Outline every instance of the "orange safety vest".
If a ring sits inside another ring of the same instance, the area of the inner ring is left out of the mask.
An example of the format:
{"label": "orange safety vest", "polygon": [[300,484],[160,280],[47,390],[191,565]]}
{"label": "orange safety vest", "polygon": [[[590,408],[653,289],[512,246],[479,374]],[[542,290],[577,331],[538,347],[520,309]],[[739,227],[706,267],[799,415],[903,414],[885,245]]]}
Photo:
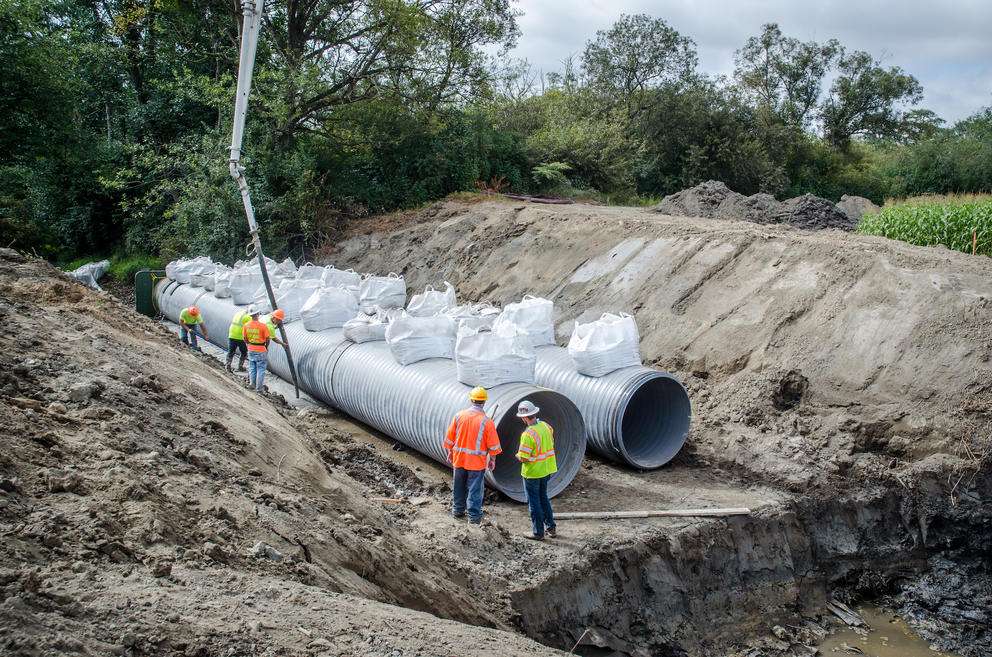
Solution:
{"label": "orange safety vest", "polygon": [[265,324],[257,320],[253,320],[244,325],[244,339],[248,350],[254,352],[267,352],[267,342],[270,337],[269,329]]}
{"label": "orange safety vest", "polygon": [[452,453],[452,466],[469,470],[485,470],[487,465],[487,457],[494,457],[502,451],[494,422],[489,418],[481,408],[473,406],[456,414],[448,429],[443,443],[445,450]]}

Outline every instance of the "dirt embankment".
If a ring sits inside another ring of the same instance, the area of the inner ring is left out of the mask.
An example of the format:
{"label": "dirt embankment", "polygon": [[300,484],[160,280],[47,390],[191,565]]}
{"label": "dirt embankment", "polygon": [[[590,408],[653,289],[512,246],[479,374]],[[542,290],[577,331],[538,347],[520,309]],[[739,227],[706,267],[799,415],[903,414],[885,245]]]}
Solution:
{"label": "dirt embankment", "polygon": [[332,259],[337,266],[405,274],[411,291],[447,278],[464,299],[507,303],[528,292],[555,298],[562,345],[575,321],[622,309],[636,314],[644,360],[680,377],[692,397],[694,420],[689,442],[673,463],[653,472],[635,472],[588,456],[571,485],[553,501],[556,510],[749,506],[753,514],[731,519],[670,518],[633,523],[605,521],[559,523],[562,538],[538,544],[520,538],[528,526],[524,507],[489,493],[484,526],[470,529],[447,512],[449,472],[333,412],[296,412],[272,396],[257,396],[213,361],[182,348],[169,332],[35,262],[0,254],[0,311],[11,339],[0,359],[0,532],[0,653],[9,654],[552,655],[582,639],[577,654],[802,655],[830,625],[826,597],[888,594],[929,641],[971,657],[991,650],[988,577],[992,488],[988,469],[992,394],[989,260],[827,230],[811,233],[779,225],[668,217],[650,210],[495,202],[440,203],[386,232],[352,237]]}
{"label": "dirt embankment", "polygon": [[[342,244],[329,263],[362,271],[403,273],[412,292],[445,279],[455,284],[462,299],[504,304],[531,293],[555,300],[559,343],[565,345],[575,321],[590,321],[605,311],[632,311],[640,327],[642,359],[681,378],[693,400],[693,428],[681,458],[789,493],[798,521],[799,542],[778,541],[783,550],[797,557],[789,572],[825,575],[825,586],[872,580],[865,593],[893,591],[944,545],[971,565],[989,557],[989,463],[992,445],[992,261],[936,248],[928,249],[836,230],[807,231],[784,225],[663,215],[655,210],[493,201],[471,205],[455,202],[435,204],[401,228],[356,235]],[[948,619],[985,637],[979,647],[991,645],[988,615],[979,613],[977,627],[966,617],[949,613]],[[643,640],[663,643],[685,627],[667,632],[629,630]],[[953,608],[956,593],[927,602],[931,608]],[[829,554],[845,565],[834,569],[823,562]],[[668,608],[660,593],[652,598],[658,609]],[[641,563],[632,571],[652,579]],[[978,600],[992,601],[978,584]],[[977,582],[989,572],[978,565]],[[811,548],[810,562],[797,558]],[[656,490],[647,482],[638,492]]]}

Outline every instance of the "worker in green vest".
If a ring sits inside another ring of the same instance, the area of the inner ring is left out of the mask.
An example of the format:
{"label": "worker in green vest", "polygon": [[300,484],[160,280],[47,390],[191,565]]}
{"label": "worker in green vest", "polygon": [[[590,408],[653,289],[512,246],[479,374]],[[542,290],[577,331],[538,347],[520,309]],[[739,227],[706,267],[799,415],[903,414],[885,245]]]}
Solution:
{"label": "worker in green vest", "polygon": [[229,330],[229,342],[226,360],[226,368],[228,372],[232,372],[232,365],[234,354],[240,351],[240,357],[237,371],[244,372],[247,359],[247,349],[244,340],[244,325],[251,321],[251,314],[247,311],[243,310],[236,312],[232,319]]}
{"label": "worker in green vest", "polygon": [[527,426],[521,435],[519,447],[515,457],[522,463],[521,472],[533,527],[532,533],[523,535],[528,539],[543,540],[546,534],[553,538],[557,535],[555,522],[547,491],[548,483],[551,477],[557,470],[552,427],[545,422],[537,419],[539,408],[529,401],[525,400],[519,403],[517,415]]}
{"label": "worker in green vest", "polygon": [[186,344],[190,345],[195,351],[200,351],[197,341],[196,327],[199,326],[205,340],[209,340],[206,326],[199,310],[194,304],[182,310],[179,317],[180,333],[181,341]]}

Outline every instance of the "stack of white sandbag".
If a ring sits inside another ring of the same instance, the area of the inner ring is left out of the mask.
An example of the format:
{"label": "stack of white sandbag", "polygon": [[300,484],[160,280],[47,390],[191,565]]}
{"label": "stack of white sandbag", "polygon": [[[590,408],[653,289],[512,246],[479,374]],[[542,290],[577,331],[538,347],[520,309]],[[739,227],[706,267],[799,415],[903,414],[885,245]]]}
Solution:
{"label": "stack of white sandbag", "polygon": [[191,284],[192,273],[201,271],[203,266],[212,264],[211,258],[205,256],[199,256],[192,259],[180,259],[171,263],[166,266],[166,273],[169,278],[181,284]]}
{"label": "stack of white sandbag", "polygon": [[[309,331],[320,331],[332,328],[342,327],[350,320],[354,319],[360,313],[357,298],[353,292],[343,287],[319,287],[314,291],[300,309],[300,315],[304,328]],[[382,332],[384,340],[385,327],[383,324]]]}
{"label": "stack of white sandbag", "polygon": [[206,288],[207,279],[209,276],[212,280],[217,265],[208,258],[205,262],[198,263],[190,268],[190,283],[191,287],[201,287]]}
{"label": "stack of white sandbag", "polygon": [[386,341],[395,359],[402,365],[406,365],[430,358],[453,358],[456,338],[455,323],[451,318],[444,315],[428,317],[415,317],[404,312],[390,321],[386,330]]}
{"label": "stack of white sandbag", "polygon": [[595,377],[603,376],[619,368],[642,365],[639,353],[639,333],[633,317],[625,312],[618,315],[604,313],[599,320],[584,324],[576,323],[568,347],[568,352],[578,372],[585,375]]}
{"label": "stack of white sandbag", "polygon": [[507,323],[517,326],[529,336],[533,347],[555,344],[555,337],[553,319],[553,303],[547,299],[526,295],[520,302],[507,305],[494,323],[494,328]]}
{"label": "stack of white sandbag", "polygon": [[359,295],[359,302],[362,313],[373,314],[377,308],[385,310],[404,307],[406,302],[406,285],[404,279],[397,274],[392,272],[385,276],[377,276],[369,274],[362,278]]}
{"label": "stack of white sandbag", "polygon": [[372,341],[382,341],[386,339],[386,333],[391,317],[390,311],[378,310],[372,315],[361,313],[345,322],[343,326],[343,334],[346,339],[356,343],[362,343]]}
{"label": "stack of white sandbag", "polygon": [[535,374],[536,355],[528,334],[512,324],[505,323],[492,329],[484,328],[473,328],[466,325],[458,327],[454,358],[456,362],[457,380],[469,386],[481,386],[486,388],[509,382],[520,382],[533,383]]}
{"label": "stack of white sandbag", "polygon": [[445,290],[436,290],[430,285],[426,286],[424,293],[413,295],[407,305],[407,313],[413,316],[424,317],[438,315],[457,307],[456,293],[453,285],[445,280]]}

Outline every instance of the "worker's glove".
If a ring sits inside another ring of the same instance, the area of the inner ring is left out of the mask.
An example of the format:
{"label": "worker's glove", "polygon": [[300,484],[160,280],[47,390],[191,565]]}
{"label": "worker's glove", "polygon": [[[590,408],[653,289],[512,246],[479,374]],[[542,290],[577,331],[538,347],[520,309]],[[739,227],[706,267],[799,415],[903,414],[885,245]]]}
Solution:
{"label": "worker's glove", "polygon": [[489,459],[488,464],[487,466],[489,471],[494,471],[495,467],[496,467],[496,463],[494,458],[490,458],[492,459]]}
{"label": "worker's glove", "polygon": [[447,454],[446,459],[449,464],[453,464],[453,452],[449,451]]}

